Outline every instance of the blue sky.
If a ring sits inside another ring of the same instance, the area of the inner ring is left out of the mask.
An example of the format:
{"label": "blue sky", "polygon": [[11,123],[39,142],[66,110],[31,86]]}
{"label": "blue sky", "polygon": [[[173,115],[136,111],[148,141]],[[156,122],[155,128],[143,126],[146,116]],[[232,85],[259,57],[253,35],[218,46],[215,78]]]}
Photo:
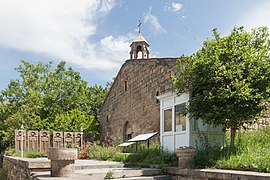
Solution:
{"label": "blue sky", "polygon": [[41,61],[45,62],[54,61],[54,66],[63,60],[75,70],[80,72],[82,77],[90,85],[98,84],[103,85],[115,77],[122,64],[129,58],[129,46],[137,33],[137,26],[139,19],[142,23],[141,31],[146,40],[150,43],[150,57],[178,57],[183,54],[188,55],[195,53],[206,38],[211,38],[213,28],[217,28],[222,35],[227,35],[233,27],[244,26],[248,29],[260,26],[270,26],[270,1],[264,0],[218,0],[113,0],[39,0],[7,0],[0,0],[0,68],[0,90],[6,88],[10,80],[19,78],[19,74],[13,69],[20,64],[21,59],[34,63]]}

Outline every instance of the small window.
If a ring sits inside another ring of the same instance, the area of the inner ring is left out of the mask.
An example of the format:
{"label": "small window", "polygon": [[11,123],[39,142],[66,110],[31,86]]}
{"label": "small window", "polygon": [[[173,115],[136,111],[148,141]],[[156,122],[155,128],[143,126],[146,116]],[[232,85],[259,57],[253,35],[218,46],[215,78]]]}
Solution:
{"label": "small window", "polygon": [[109,120],[109,115],[107,115],[106,117],[106,121],[108,124]]}
{"label": "small window", "polygon": [[[159,96],[159,91],[156,92],[156,97]],[[156,98],[156,103],[158,104],[159,103],[159,99]]]}
{"label": "small window", "polygon": [[125,91],[127,91],[128,85],[127,86],[127,81],[125,81],[125,87],[124,85]]}

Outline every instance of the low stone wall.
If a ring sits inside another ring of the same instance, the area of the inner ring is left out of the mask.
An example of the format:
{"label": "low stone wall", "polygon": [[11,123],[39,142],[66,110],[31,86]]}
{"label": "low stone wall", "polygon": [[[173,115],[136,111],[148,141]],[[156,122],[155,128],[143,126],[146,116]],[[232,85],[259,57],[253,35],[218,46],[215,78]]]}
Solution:
{"label": "low stone wall", "polygon": [[[256,180],[270,180],[270,173],[262,173],[246,171],[225,170],[213,169],[181,169],[178,167],[168,167],[167,169],[169,174],[171,175],[171,180]],[[21,158],[8,156],[4,156],[3,161],[3,167],[8,173],[8,180],[17,180],[36,179],[32,177],[31,178],[32,172],[49,171],[50,169],[50,161],[46,158]]]}
{"label": "low stone wall", "polygon": [[256,180],[270,180],[270,173],[264,173],[245,171],[228,170],[212,169],[181,169],[177,167],[170,167],[169,169],[168,167],[168,172],[171,176],[171,180]]}
{"label": "low stone wall", "polygon": [[8,175],[8,180],[20,180],[31,179],[31,172],[36,171],[46,171],[50,170],[50,161],[46,158],[21,158],[8,156],[4,156],[3,161],[3,168],[7,171]]}

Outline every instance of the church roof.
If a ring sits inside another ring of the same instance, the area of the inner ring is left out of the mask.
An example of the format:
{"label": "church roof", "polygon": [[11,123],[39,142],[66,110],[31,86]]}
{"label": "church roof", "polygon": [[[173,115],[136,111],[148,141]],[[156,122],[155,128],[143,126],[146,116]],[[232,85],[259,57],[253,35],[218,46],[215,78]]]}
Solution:
{"label": "church roof", "polygon": [[149,44],[142,35],[141,33],[138,33],[136,37],[135,38],[132,43],[137,42],[146,42],[149,46]]}

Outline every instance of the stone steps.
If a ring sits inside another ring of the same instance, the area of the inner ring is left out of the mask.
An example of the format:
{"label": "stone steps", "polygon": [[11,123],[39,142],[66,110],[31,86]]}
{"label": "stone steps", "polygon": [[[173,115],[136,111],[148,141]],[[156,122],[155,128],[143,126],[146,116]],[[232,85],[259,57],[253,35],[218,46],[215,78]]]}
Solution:
{"label": "stone steps", "polygon": [[110,175],[111,177],[110,178],[120,179],[127,180],[170,180],[170,176],[166,175],[161,175],[161,173],[159,169],[155,168],[138,168],[126,167],[126,164],[125,164],[118,162],[112,162],[106,163],[106,161],[101,161],[99,162],[95,161],[95,164],[89,161],[77,160],[75,164],[75,168],[78,175],[80,174],[80,175],[84,174],[84,175],[77,179],[83,180],[86,175],[89,180],[93,179],[94,180],[103,179],[107,176],[105,175]]}
{"label": "stone steps", "polygon": [[92,169],[96,169],[113,168],[122,168],[126,165],[124,163],[120,162],[116,162],[108,161],[110,162],[104,161],[87,160],[76,160],[75,163],[75,170]]}
{"label": "stone steps", "polygon": [[105,178],[105,177],[118,179],[129,180],[170,180],[170,176],[162,175],[159,169],[155,168],[138,168],[126,166],[124,163],[118,162],[107,161],[85,160],[75,160],[75,174],[70,177],[50,177],[50,172],[47,167],[43,172],[37,169],[33,169],[31,176],[31,180],[70,180],[74,179],[85,180],[101,180]]}
{"label": "stone steps", "polygon": [[86,169],[76,170],[74,176],[72,177],[63,177],[59,178],[55,177],[50,177],[50,172],[41,172],[33,173],[32,175],[33,179],[38,180],[54,180],[63,179],[67,180],[76,179],[82,180],[86,179],[91,180],[95,180],[104,179],[107,175],[107,178],[115,179],[132,180],[168,180],[171,178],[167,175],[161,175],[161,174],[159,169],[149,168],[141,168],[143,169],[135,168],[99,168],[95,169]]}
{"label": "stone steps", "polygon": [[168,175],[157,175],[155,176],[146,176],[136,177],[122,178],[116,179],[119,180],[171,180],[171,177]]}
{"label": "stone steps", "polygon": [[[133,177],[148,176],[152,176],[159,175],[161,174],[159,169],[147,168],[141,168],[143,169],[135,168],[106,168],[102,169],[89,169],[84,171],[93,175],[99,175],[103,177],[107,176],[113,178],[124,178]],[[80,171],[80,173],[83,173],[83,171]]]}

